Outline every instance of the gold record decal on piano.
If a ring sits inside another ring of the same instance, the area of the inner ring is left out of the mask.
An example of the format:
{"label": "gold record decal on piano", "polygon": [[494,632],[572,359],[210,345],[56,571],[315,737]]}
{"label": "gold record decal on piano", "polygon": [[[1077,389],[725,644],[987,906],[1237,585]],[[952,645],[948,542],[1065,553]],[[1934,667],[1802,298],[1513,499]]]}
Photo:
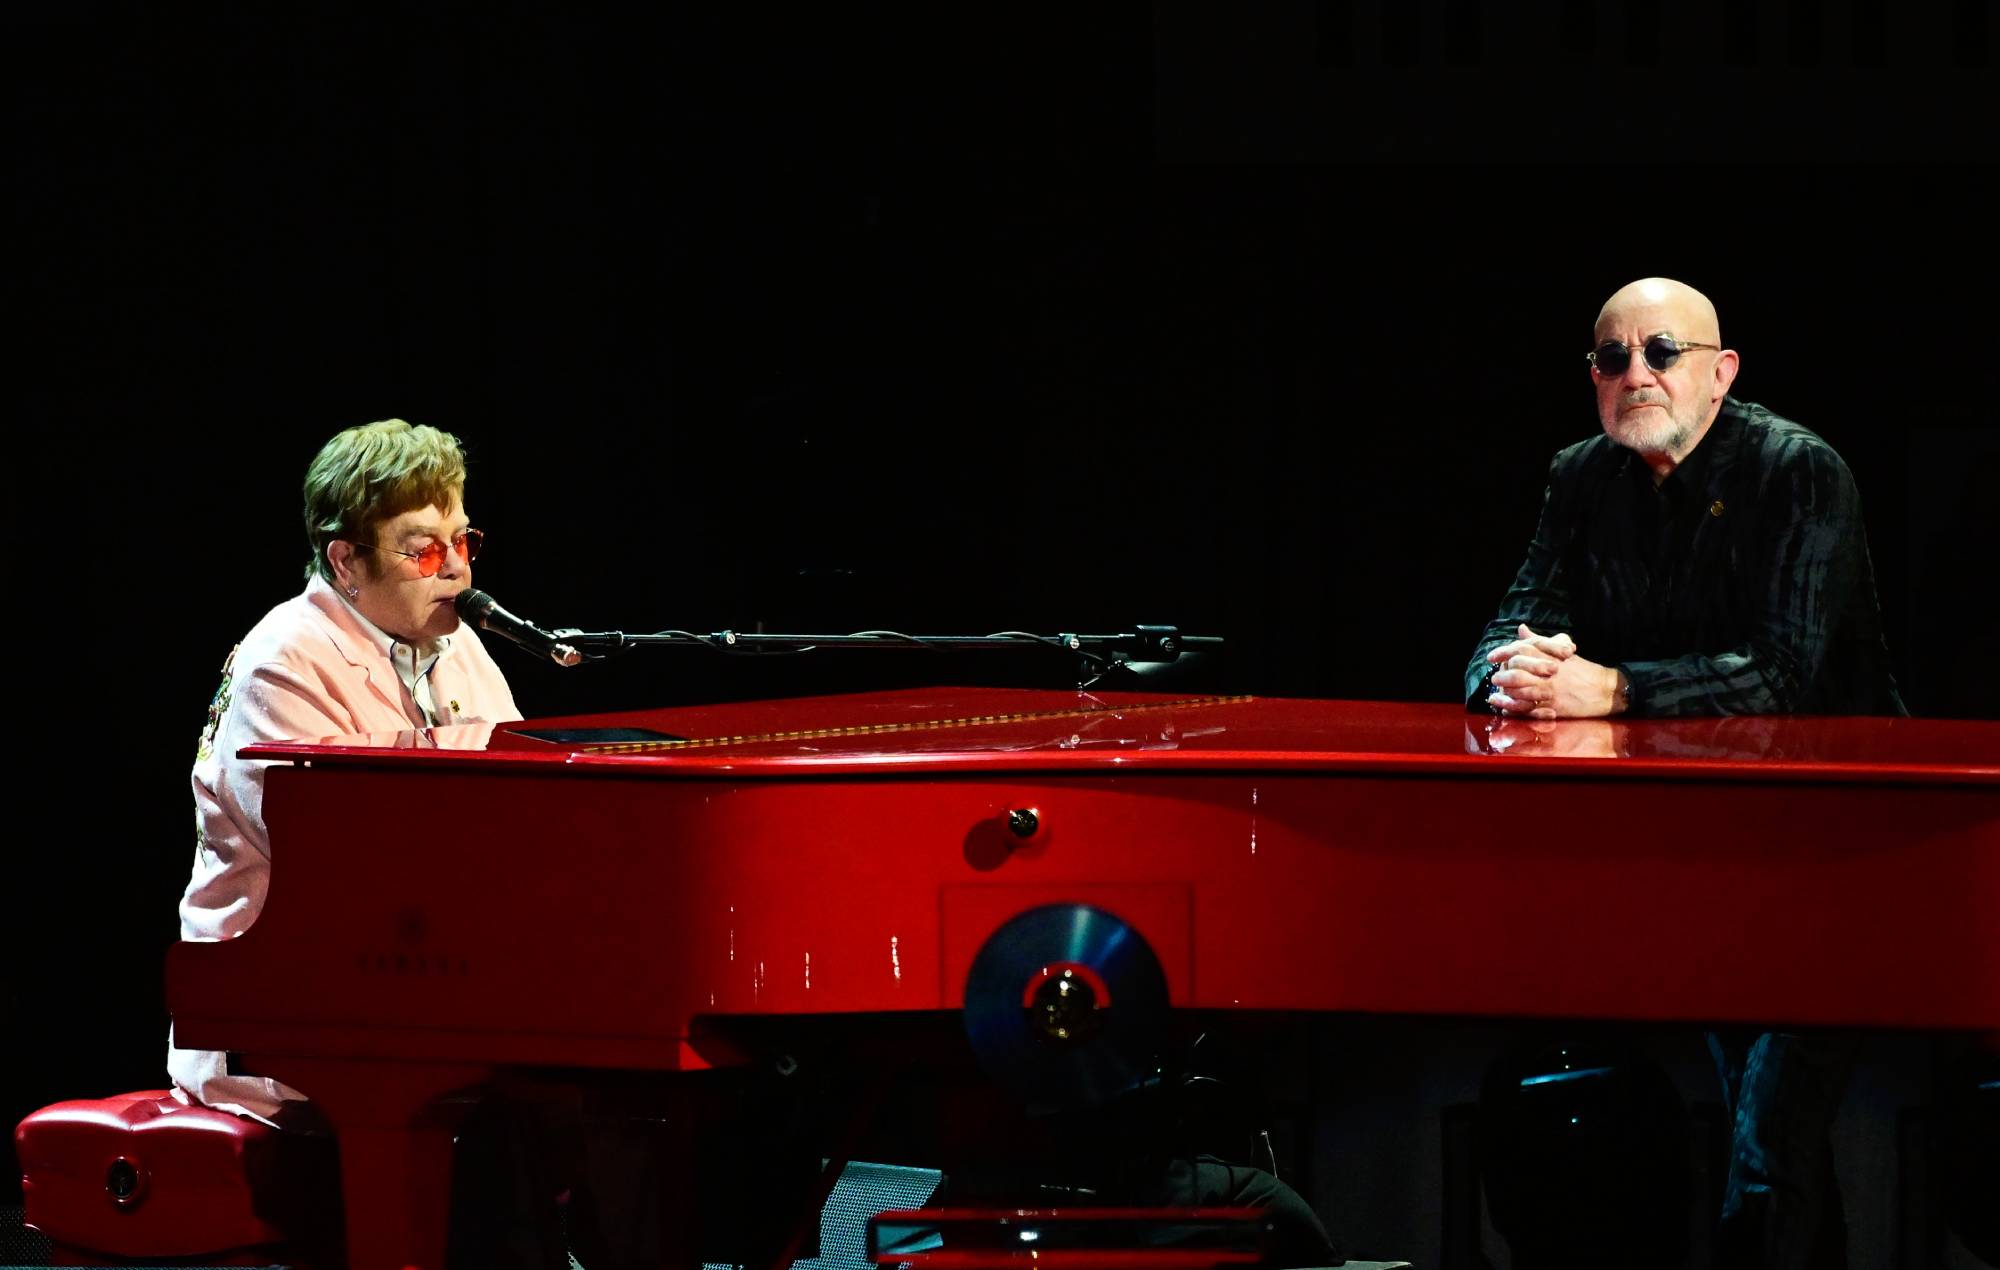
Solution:
{"label": "gold record decal on piano", "polygon": [[1033,1109],[1050,1112],[1104,1105],[1144,1089],[1148,1075],[1157,1070],[1171,1004],[1165,975],[1155,952],[1138,930],[1110,911],[1084,904],[1048,904],[1015,915],[985,940],[970,966],[964,991],[962,1019],[972,1051],[983,1068]]}
{"label": "gold record decal on piano", "polygon": [[829,738],[891,734],[1068,718],[1191,709],[1250,702],[1254,697],[1246,695],[1196,697],[1164,702],[968,716],[947,719],[834,727],[718,737],[587,744],[577,747],[582,751],[605,754],[633,754]]}

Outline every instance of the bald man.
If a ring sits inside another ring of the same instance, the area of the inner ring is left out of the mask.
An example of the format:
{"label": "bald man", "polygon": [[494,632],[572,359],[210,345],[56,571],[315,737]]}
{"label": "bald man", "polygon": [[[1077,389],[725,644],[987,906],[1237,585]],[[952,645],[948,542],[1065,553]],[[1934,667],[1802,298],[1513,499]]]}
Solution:
{"label": "bald man", "polygon": [[1553,458],[1542,517],[1523,564],[1465,672],[1468,705],[1536,719],[1774,713],[1905,714],[1890,673],[1858,498],[1850,472],[1818,435],[1757,405],[1729,397],[1741,358],[1722,344],[1716,310],[1702,293],[1674,280],[1650,277],[1620,288],[1598,314],[1590,360],[1603,435],[1568,447]]}
{"label": "bald man", "polygon": [[[1741,359],[1723,343],[1715,307],[1698,290],[1670,279],[1648,277],[1617,290],[1597,316],[1589,362],[1603,434],[1561,450],[1552,461],[1542,514],[1525,560],[1466,667],[1467,707],[1527,719],[1794,713],[1905,714],[1890,671],[1857,494],[1848,468],[1820,436],[1761,407],[1729,396]],[[1844,1264],[1844,1229],[1828,1134],[1855,1052],[1851,1037],[1750,1033],[1710,1036],[1735,1121],[1718,1264],[1732,1266],[1838,1266]]]}

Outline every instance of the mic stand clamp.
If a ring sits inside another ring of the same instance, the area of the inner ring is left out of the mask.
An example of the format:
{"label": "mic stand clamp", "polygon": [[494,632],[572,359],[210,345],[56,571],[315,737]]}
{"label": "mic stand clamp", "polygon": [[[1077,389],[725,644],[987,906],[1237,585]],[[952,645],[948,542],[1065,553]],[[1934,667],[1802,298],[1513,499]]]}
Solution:
{"label": "mic stand clamp", "polygon": [[558,628],[550,632],[562,650],[569,653],[575,660],[556,659],[564,665],[571,666],[587,657],[600,658],[625,650],[629,645],[627,637],[621,631],[599,632],[587,632],[574,628]]}

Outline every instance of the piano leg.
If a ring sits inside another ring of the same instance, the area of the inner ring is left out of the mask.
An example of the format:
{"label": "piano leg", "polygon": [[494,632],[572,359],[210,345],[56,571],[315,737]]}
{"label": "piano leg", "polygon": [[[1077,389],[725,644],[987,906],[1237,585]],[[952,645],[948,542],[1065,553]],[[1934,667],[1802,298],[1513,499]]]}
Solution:
{"label": "piano leg", "polygon": [[492,1073],[482,1066],[254,1055],[254,1069],[308,1093],[333,1126],[340,1158],[348,1270],[443,1270],[450,1208],[451,1157],[454,1130],[470,1104],[465,1100],[446,1101],[444,1096],[483,1083]]}

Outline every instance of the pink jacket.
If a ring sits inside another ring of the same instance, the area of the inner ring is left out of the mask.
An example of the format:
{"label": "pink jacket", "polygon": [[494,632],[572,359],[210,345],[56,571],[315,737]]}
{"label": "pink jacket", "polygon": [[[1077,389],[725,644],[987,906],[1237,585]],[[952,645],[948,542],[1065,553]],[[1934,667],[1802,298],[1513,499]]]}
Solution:
{"label": "pink jacket", "polygon": [[[264,904],[270,869],[270,846],[261,811],[266,762],[239,759],[236,752],[251,743],[425,728],[424,715],[381,646],[384,638],[318,574],[300,595],[276,607],[254,626],[230,655],[199,744],[191,777],[197,817],[193,873],[180,904],[181,937],[188,940],[219,940],[237,937],[254,922]],[[470,627],[461,625],[429,673],[437,724],[511,721],[522,718],[501,672]],[[270,1079],[226,1075],[224,1054],[173,1048],[170,1039],[169,1070],[181,1092],[211,1106],[268,1119],[282,1099],[303,1097]]]}

